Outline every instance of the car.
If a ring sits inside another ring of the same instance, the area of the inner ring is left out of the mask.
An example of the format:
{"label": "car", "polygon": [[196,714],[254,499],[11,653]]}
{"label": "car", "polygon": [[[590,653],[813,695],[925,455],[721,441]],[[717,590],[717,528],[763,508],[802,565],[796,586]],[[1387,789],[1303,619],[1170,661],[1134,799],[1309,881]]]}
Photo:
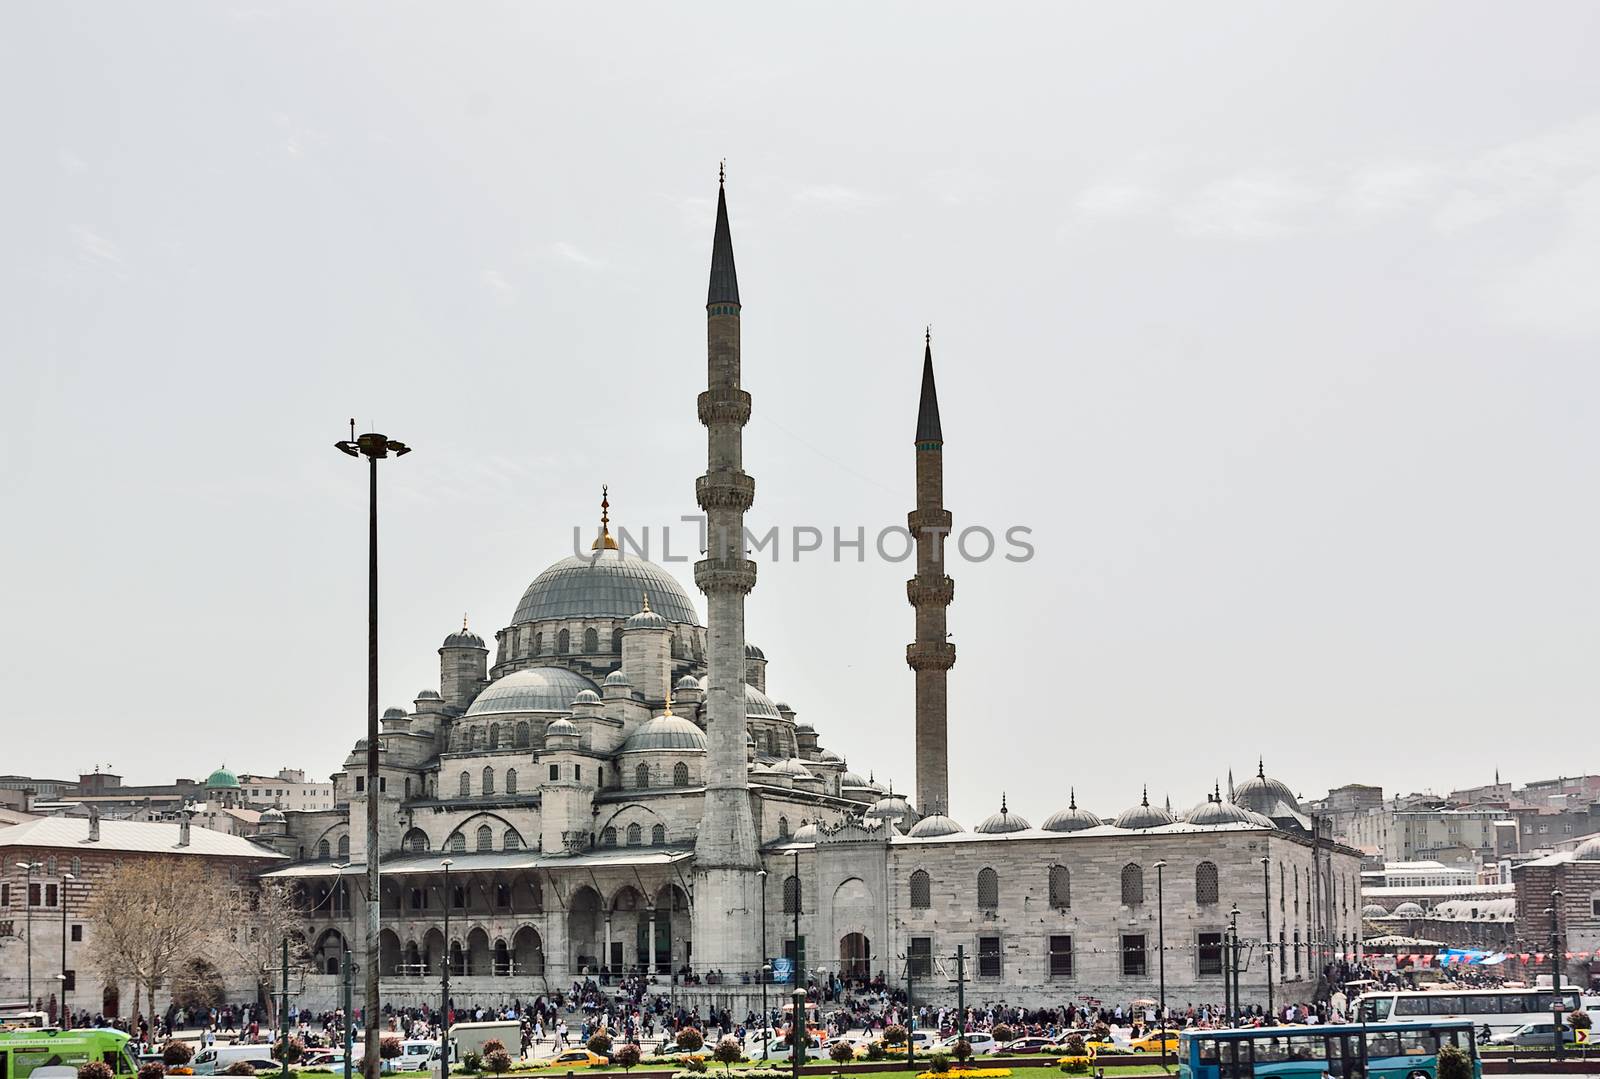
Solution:
{"label": "car", "polygon": [[1174,1053],[1177,1049],[1180,1039],[1177,1031],[1171,1029],[1164,1031],[1154,1031],[1130,1042],[1128,1048],[1137,1053]]}
{"label": "car", "polygon": [[1002,1044],[998,1048],[998,1052],[1004,1055],[1034,1055],[1046,1052],[1056,1044],[1053,1039],[1036,1036],[1021,1037]]}
{"label": "car", "polygon": [[536,1063],[535,1067],[563,1070],[607,1066],[611,1063],[609,1057],[595,1053],[587,1049],[572,1049],[565,1050],[553,1057]]}
{"label": "car", "polygon": [[431,1040],[417,1039],[403,1042],[401,1056],[383,1062],[385,1071],[401,1072],[428,1070],[429,1064],[439,1056],[439,1043]]}
{"label": "car", "polygon": [[[1521,1025],[1514,1030],[1492,1036],[1489,1040],[1490,1044],[1516,1047],[1553,1047],[1555,1043],[1554,1020],[1533,1022]],[[1576,1044],[1576,1035],[1573,1029],[1563,1024],[1562,1029],[1562,1041],[1564,1045]]]}
{"label": "car", "polygon": [[[965,1039],[968,1043],[974,1055],[993,1053],[996,1049],[998,1044],[991,1033],[984,1031],[970,1031],[965,1035]],[[961,1038],[957,1035],[952,1035],[938,1044],[937,1049],[944,1051],[953,1051],[956,1045]]]}

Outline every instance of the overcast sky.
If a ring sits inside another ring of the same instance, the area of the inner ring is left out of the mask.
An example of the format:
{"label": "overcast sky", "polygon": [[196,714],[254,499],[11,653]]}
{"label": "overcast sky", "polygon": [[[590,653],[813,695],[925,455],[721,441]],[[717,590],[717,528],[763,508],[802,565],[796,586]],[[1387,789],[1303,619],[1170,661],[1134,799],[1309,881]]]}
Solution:
{"label": "overcast sky", "polygon": [[[107,765],[136,782],[294,766],[325,777],[362,733],[365,707],[365,472],[332,448],[352,414],[417,449],[384,469],[383,697],[387,706],[438,683],[436,647],[466,612],[486,638],[507,622],[525,585],[594,522],[602,482],[620,525],[658,527],[691,512],[706,450],[694,398],[705,385],[704,311],[718,160],[725,158],[742,297],[753,525],[878,531],[912,507],[912,441],[924,324],[932,323],[946,442],[947,500],[958,526],[1031,527],[1034,559],[953,565],[952,812],[966,825],[1009,801],[1036,824],[1068,796],[1111,814],[1150,792],[1183,808],[1257,761],[1307,795],[1353,780],[1412,790],[1592,770],[1600,648],[1595,408],[1600,317],[1600,9],[1591,4],[729,5],[42,3],[8,4],[0,33],[0,363],[6,728],[0,770],[54,776]],[[912,788],[909,564],[787,555],[749,597],[749,635],[770,656],[769,685],[858,769]]]}

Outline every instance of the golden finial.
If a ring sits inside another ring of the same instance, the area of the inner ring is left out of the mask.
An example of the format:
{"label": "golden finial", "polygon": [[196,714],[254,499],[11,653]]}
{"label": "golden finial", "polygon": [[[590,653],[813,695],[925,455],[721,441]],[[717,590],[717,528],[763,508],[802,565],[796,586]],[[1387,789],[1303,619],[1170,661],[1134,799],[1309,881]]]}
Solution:
{"label": "golden finial", "polygon": [[591,546],[591,550],[619,550],[618,544],[609,532],[609,516],[608,485],[602,485],[602,499],[601,534]]}
{"label": "golden finial", "polygon": [[666,679],[666,688],[665,707],[664,716],[673,716],[672,707],[672,682],[670,669]]}
{"label": "golden finial", "polygon": [[648,592],[642,592],[642,612],[649,612],[650,610],[648,596]]}

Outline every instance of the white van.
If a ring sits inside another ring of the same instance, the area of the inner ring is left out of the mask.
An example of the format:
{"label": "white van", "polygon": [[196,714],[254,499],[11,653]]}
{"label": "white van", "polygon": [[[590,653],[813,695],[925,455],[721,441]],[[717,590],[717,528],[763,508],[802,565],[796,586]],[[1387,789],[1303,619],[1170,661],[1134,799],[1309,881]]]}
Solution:
{"label": "white van", "polygon": [[[402,1052],[399,1057],[383,1062],[383,1070],[387,1072],[402,1072],[430,1070],[430,1064],[439,1057],[439,1042],[430,1040],[407,1040],[403,1042]],[[508,1051],[512,1047],[508,1043]]]}
{"label": "white van", "polygon": [[273,1047],[271,1043],[225,1045],[217,1044],[201,1049],[189,1064],[195,1075],[220,1075],[231,1063],[241,1060],[271,1060]]}
{"label": "white van", "polygon": [[451,1046],[450,1059],[452,1067],[457,1066],[468,1052],[482,1054],[484,1044],[491,1040],[500,1040],[514,1059],[519,1056],[521,1045],[521,1022],[516,1020],[458,1023],[451,1026],[449,1032]]}

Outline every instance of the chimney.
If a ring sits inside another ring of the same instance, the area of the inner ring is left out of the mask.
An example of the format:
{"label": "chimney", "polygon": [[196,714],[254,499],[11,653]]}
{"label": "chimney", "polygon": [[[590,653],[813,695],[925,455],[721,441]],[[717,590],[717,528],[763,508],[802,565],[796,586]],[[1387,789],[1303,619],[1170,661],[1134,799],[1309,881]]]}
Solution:
{"label": "chimney", "polygon": [[100,842],[100,813],[97,805],[91,804],[89,808],[88,829],[88,842]]}
{"label": "chimney", "polygon": [[189,813],[185,812],[180,815],[179,824],[179,836],[177,845],[180,847],[187,847],[190,843],[191,818]]}

